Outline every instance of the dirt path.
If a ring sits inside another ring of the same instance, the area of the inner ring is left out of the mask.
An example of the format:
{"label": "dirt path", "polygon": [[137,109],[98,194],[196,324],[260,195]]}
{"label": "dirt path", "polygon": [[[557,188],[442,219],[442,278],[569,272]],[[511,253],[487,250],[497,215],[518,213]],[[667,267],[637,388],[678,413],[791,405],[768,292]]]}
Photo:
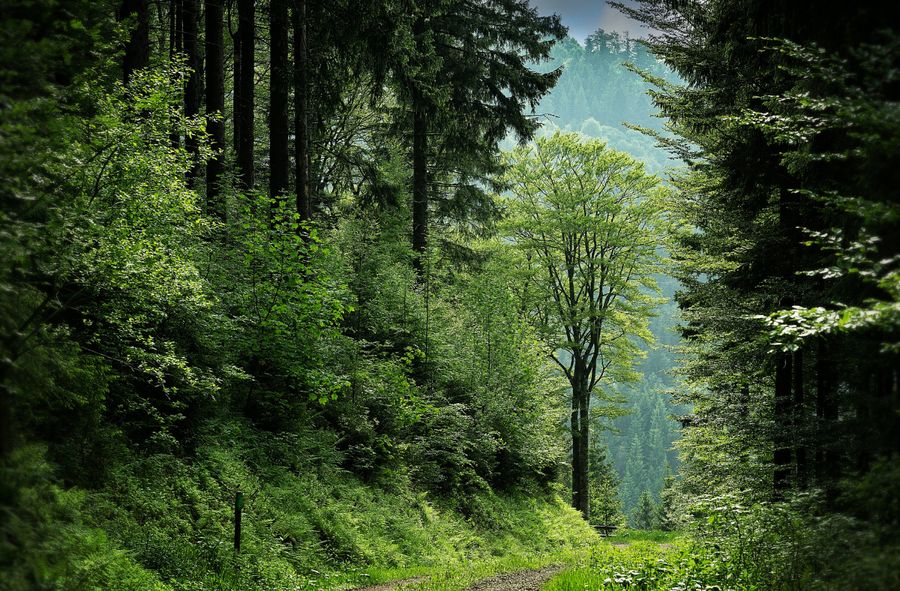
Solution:
{"label": "dirt path", "polygon": [[561,571],[564,567],[556,565],[537,570],[529,570],[503,574],[482,580],[469,587],[468,591],[538,591],[548,580]]}
{"label": "dirt path", "polygon": [[410,578],[392,581],[384,583],[354,589],[353,591],[389,591],[402,588],[425,580],[429,578],[428,576],[419,576]]}
{"label": "dirt path", "polygon": [[[537,570],[527,570],[497,575],[480,581],[469,587],[466,591],[539,591],[542,585],[562,570],[563,566],[556,565]],[[353,591],[394,591],[424,581],[430,577],[424,576],[398,580],[356,589]]]}

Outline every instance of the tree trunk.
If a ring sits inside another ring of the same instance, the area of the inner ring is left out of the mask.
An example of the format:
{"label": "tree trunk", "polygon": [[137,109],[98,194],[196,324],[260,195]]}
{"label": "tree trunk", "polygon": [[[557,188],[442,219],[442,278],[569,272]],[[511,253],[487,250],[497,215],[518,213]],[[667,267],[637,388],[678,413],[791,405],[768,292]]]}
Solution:
{"label": "tree trunk", "polygon": [[[420,89],[414,89],[412,105],[413,113],[413,190],[412,217],[413,225],[412,232],[413,264],[420,280],[424,277],[425,261],[427,254],[428,220],[428,122],[425,101]],[[421,43],[421,39],[424,32],[424,21],[420,18],[414,22],[413,31],[417,45]]]}
{"label": "tree trunk", "polygon": [[289,128],[288,99],[289,92],[288,35],[288,0],[271,0],[270,7],[270,97],[269,130],[270,159],[269,194],[272,199],[284,196],[288,189],[289,177],[289,155],[288,150]]}
{"label": "tree trunk", "polygon": [[241,92],[242,83],[241,72],[241,34],[239,29],[232,31],[231,26],[232,23],[230,9],[228,17],[230,35],[233,43],[233,82],[232,105],[233,143],[233,148],[235,155],[239,154],[240,148],[241,111],[242,107]]}
{"label": "tree trunk", "polygon": [[589,418],[590,393],[587,388],[588,374],[586,364],[576,357],[571,383],[572,389],[572,429],[573,451],[572,474],[572,493],[573,507],[581,512],[585,520],[589,520],[590,514],[589,489]]}
{"label": "tree trunk", "polygon": [[839,455],[836,447],[838,410],[833,389],[831,361],[828,344],[823,338],[818,344],[816,358],[816,396],[817,440],[816,469],[818,485],[826,490],[832,497],[835,490],[834,486],[840,474]]}
{"label": "tree trunk", "polygon": [[207,128],[213,153],[206,166],[206,181],[207,211],[221,220],[225,220],[225,208],[221,193],[221,177],[224,171],[224,160],[225,130],[223,118],[224,112],[224,63],[223,0],[205,0],[205,39],[206,61],[206,98]]}
{"label": "tree trunk", "polygon": [[807,424],[805,404],[803,350],[799,349],[793,353],[793,428],[794,432],[797,478],[797,488],[804,491],[807,487],[808,479],[807,452]]}
{"label": "tree trunk", "polygon": [[[170,0],[169,5],[170,32],[169,47],[169,53],[170,61],[174,61],[181,52],[182,48],[183,35],[182,28],[182,5],[181,0]],[[180,130],[177,123],[177,118],[173,113],[172,118],[172,127],[170,133],[170,143],[172,147],[176,149],[180,148],[181,144]]]}
{"label": "tree trunk", "polygon": [[123,81],[125,85],[129,84],[135,71],[149,66],[150,46],[149,36],[150,30],[148,0],[123,0],[120,6],[119,15],[119,20],[124,20],[135,17],[136,23],[130,32],[128,41],[125,46],[123,61]]}
{"label": "tree trunk", "polygon": [[590,468],[589,453],[590,415],[589,411],[590,401],[590,394],[585,388],[581,394],[579,414],[580,413],[579,447],[581,451],[581,464],[577,482],[579,501],[579,505],[577,508],[582,514],[586,522],[590,517],[590,497],[589,476]]}
{"label": "tree trunk", "polygon": [[775,499],[782,499],[789,486],[791,469],[791,391],[792,365],[790,353],[779,353],[776,358],[775,381],[774,419],[773,436],[774,449],[773,460],[774,464],[773,485],[773,491]]}
{"label": "tree trunk", "polygon": [[254,98],[255,76],[255,0],[238,0],[240,48],[240,102],[239,106],[240,120],[238,155],[238,170],[240,187],[245,190],[251,190],[255,187],[254,166]]}
{"label": "tree trunk", "polygon": [[292,13],[293,18],[294,50],[293,56],[294,66],[294,91],[295,111],[294,116],[295,138],[295,166],[296,204],[297,212],[301,220],[309,220],[312,216],[312,207],[310,195],[309,172],[310,159],[309,152],[307,77],[308,64],[307,55],[306,22],[306,0],[296,0]]}
{"label": "tree trunk", "polygon": [[574,387],[572,393],[572,408],[571,412],[570,425],[572,441],[572,475],[571,479],[572,487],[572,506],[578,510],[580,506],[580,489],[578,485],[580,475],[583,462],[583,455],[580,448],[580,438],[578,435],[580,432],[580,400]]}
{"label": "tree trunk", "polygon": [[[199,114],[200,100],[200,86],[201,64],[199,51],[198,34],[199,27],[198,0],[182,0],[184,20],[184,50],[189,70],[186,83],[184,100],[185,108],[185,115],[189,118],[195,117]],[[193,186],[199,174],[199,141],[190,134],[186,134],[185,145],[191,161],[191,165],[187,178],[189,186]]]}
{"label": "tree trunk", "polygon": [[421,98],[413,104],[414,117],[413,126],[413,200],[412,214],[413,226],[412,233],[413,261],[417,274],[420,279],[424,278],[425,261],[427,246],[428,207],[427,134],[428,125],[424,106]]}
{"label": "tree trunk", "polygon": [[13,430],[13,416],[12,393],[6,383],[7,367],[5,361],[0,361],[4,366],[0,371],[0,460],[5,459],[12,450],[14,441]]}

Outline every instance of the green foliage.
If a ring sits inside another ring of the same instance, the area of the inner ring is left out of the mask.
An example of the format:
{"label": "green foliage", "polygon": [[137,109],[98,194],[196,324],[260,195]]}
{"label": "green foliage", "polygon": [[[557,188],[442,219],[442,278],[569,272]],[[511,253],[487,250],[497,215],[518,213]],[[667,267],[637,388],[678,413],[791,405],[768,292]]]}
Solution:
{"label": "green foliage", "polygon": [[[659,260],[655,250],[658,233],[666,231],[660,216],[663,192],[656,178],[645,174],[642,165],[624,153],[609,150],[604,143],[596,140],[583,141],[573,134],[556,134],[550,138],[538,140],[534,146],[523,146],[511,154],[506,178],[512,195],[506,202],[510,216],[505,229],[522,254],[521,267],[530,272],[523,304],[533,316],[541,336],[552,350],[602,355],[602,365],[590,376],[588,392],[605,377],[617,382],[633,381],[632,361],[638,353],[637,341],[651,339],[646,323],[655,299],[648,293],[657,289],[652,274]],[[572,358],[556,360],[571,381],[574,368]],[[565,280],[571,274],[573,282]]]}
{"label": "green foliage", "polygon": [[591,510],[590,515],[590,521],[592,525],[606,525],[623,526],[625,520],[619,495],[619,479],[608,459],[604,444],[595,437],[593,444],[590,449],[589,462],[589,478]]}

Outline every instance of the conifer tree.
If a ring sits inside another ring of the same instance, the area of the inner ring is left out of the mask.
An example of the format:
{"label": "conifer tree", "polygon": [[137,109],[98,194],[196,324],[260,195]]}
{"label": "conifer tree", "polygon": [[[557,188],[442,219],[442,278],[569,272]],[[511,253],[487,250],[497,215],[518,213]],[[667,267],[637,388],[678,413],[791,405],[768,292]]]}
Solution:
{"label": "conifer tree", "polygon": [[[439,153],[444,162],[456,162],[456,168],[470,175],[496,170],[496,146],[512,130],[522,141],[531,138],[540,123],[525,110],[535,108],[539,100],[554,84],[560,72],[538,73],[528,64],[546,59],[555,39],[561,39],[565,31],[557,17],[542,17],[524,0],[420,0],[414,4],[411,32],[414,42],[411,56],[397,56],[394,74],[411,112],[413,177],[412,184],[413,247],[417,269],[422,273],[422,257],[427,246],[428,218],[433,167],[430,158]],[[472,185],[460,193],[473,195]]]}
{"label": "conifer tree", "polygon": [[644,490],[640,496],[637,504],[631,515],[630,523],[635,529],[646,530],[651,530],[656,528],[657,524],[656,520],[657,510],[649,491]]}

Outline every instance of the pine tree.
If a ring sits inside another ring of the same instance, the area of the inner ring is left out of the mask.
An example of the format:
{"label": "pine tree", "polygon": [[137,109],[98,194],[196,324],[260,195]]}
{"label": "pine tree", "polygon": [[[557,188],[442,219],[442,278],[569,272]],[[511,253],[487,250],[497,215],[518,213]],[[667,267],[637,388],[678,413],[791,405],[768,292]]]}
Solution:
{"label": "pine tree", "polygon": [[210,138],[210,147],[213,152],[206,165],[206,187],[207,211],[221,220],[225,220],[225,207],[222,195],[221,179],[224,172],[225,128],[224,116],[225,106],[224,37],[223,29],[224,9],[223,0],[204,0],[205,32],[204,38],[206,59],[206,98],[207,132]]}
{"label": "pine tree", "polygon": [[650,492],[645,489],[640,496],[637,504],[631,515],[630,524],[633,528],[643,530],[651,530],[657,528],[657,509]]}
{"label": "pine tree", "polygon": [[278,197],[283,197],[287,191],[289,180],[289,122],[288,101],[290,81],[290,73],[288,63],[288,43],[289,33],[288,0],[272,0],[269,7],[270,19],[270,71],[269,140],[269,196],[274,200]]}
{"label": "pine tree", "polygon": [[619,495],[619,480],[612,465],[608,459],[608,452],[605,445],[600,438],[595,435],[590,448],[589,472],[590,492],[590,520],[593,525],[611,525],[618,526],[623,524],[625,520]]}
{"label": "pine tree", "polygon": [[[542,17],[524,0],[420,0],[415,6],[411,34],[414,41],[412,55],[397,55],[394,74],[402,94],[411,111],[413,176],[412,183],[412,243],[419,273],[423,273],[422,258],[427,247],[430,194],[435,175],[429,160],[432,154],[441,153],[442,166],[454,168],[469,176],[497,170],[496,147],[511,129],[522,141],[531,138],[540,123],[525,112],[526,106],[534,110],[540,98],[555,84],[559,72],[540,73],[531,69],[528,63],[546,59],[555,39],[561,39],[565,31],[557,17]],[[467,184],[458,197],[483,194],[475,184]]]}
{"label": "pine tree", "polygon": [[253,189],[255,185],[254,143],[255,139],[255,56],[256,34],[256,0],[237,0],[239,24],[237,34],[239,38],[239,58],[236,62],[240,69],[238,90],[235,95],[236,100],[235,119],[238,127],[237,146],[237,157],[239,186],[245,190]]}

